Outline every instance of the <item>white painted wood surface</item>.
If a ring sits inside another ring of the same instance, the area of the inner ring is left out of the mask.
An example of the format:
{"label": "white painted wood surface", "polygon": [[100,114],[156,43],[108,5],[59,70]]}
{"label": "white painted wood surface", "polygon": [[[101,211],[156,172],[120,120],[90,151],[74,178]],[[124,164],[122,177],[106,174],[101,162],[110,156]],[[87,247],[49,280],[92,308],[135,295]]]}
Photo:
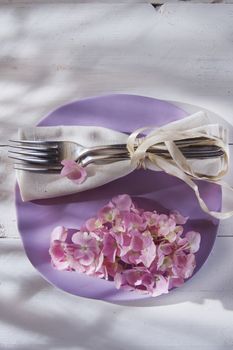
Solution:
{"label": "white painted wood surface", "polygon": [[[114,92],[132,93],[196,104],[213,110],[223,116],[229,123],[233,124],[232,112],[233,108],[232,90],[233,76],[233,5],[167,4],[156,10],[144,1],[128,1],[101,3],[69,3],[49,1],[5,3],[1,1],[0,6],[0,127],[1,143],[14,135],[19,126],[34,124],[52,109],[65,102],[79,98]],[[0,349],[65,349],[77,349],[193,349],[224,350],[233,348],[233,242],[232,219],[222,222],[213,252],[200,272],[182,288],[146,307],[120,306],[71,296],[52,287],[39,276],[25,257],[17,231],[14,204],[14,174],[3,150],[0,155],[0,235],[9,237],[0,239]]]}

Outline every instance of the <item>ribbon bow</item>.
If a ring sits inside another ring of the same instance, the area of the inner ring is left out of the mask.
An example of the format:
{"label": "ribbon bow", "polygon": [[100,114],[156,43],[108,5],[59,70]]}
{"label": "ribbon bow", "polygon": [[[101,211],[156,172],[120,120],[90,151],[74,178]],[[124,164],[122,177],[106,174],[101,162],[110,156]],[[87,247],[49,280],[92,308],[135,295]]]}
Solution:
{"label": "ribbon bow", "polygon": [[[221,212],[211,211],[201,197],[198,186],[193,180],[203,180],[217,184],[228,189],[233,190],[229,185],[220,179],[227,173],[229,161],[227,137],[227,132],[221,125],[215,124],[207,124],[203,126],[179,131],[180,130],[170,130],[165,127],[158,128],[146,127],[135,130],[129,137],[127,143],[127,148],[130,154],[132,165],[136,167],[142,167],[145,169],[158,170],[158,168],[165,172],[182,180],[193,190],[203,211],[218,219],[223,219],[231,217],[233,215],[233,211]],[[204,138],[204,141],[201,141],[201,145],[215,145],[221,148],[223,152],[223,154],[219,160],[219,164],[218,171],[214,174],[208,174],[202,159],[202,171],[196,171],[192,163],[187,160],[175,143],[175,141],[190,138]],[[149,152],[149,148],[157,145],[162,143],[166,146],[166,150],[169,152],[170,158],[164,158],[163,156]],[[138,135],[147,130],[151,131],[144,137],[138,137]],[[135,149],[135,143],[137,146]]]}

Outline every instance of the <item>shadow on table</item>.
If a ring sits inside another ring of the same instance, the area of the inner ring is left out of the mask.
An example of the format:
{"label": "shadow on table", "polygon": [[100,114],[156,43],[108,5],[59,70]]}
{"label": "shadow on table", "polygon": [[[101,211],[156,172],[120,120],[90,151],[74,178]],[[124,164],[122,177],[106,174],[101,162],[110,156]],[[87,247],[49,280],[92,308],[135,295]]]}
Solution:
{"label": "shadow on table", "polygon": [[[16,87],[21,86],[21,92],[17,96],[5,101],[5,107],[12,108],[12,119],[17,114],[19,105],[22,118],[26,123],[28,117],[40,106],[42,100],[48,109],[61,102],[71,98],[110,91],[142,91],[158,96],[165,86],[169,86],[168,97],[185,93],[195,97],[208,94],[207,100],[211,105],[214,95],[215,103],[229,103],[230,86],[232,86],[232,71],[224,70],[225,60],[219,60],[218,73],[205,57],[203,41],[199,36],[213,37],[212,33],[200,32],[196,41],[190,40],[189,31],[184,28],[190,26],[188,16],[186,22],[177,21],[176,25],[182,34],[178,37],[173,36],[175,16],[169,20],[167,31],[159,32],[159,40],[173,45],[164,45],[164,49],[157,53],[158,60],[153,59],[145,65],[144,61],[153,56],[150,40],[141,40],[150,37],[153,30],[157,31],[156,21],[145,28],[145,33],[138,33],[133,40],[103,40],[101,35],[90,36],[82,51],[78,43],[73,42],[73,55],[71,49],[63,59],[69,58],[69,65],[62,66],[58,59],[64,50],[57,33],[52,36],[52,41],[46,40],[47,30],[38,35],[37,30],[28,40],[26,47],[31,47],[31,57],[19,60],[11,49],[9,54],[0,58],[0,73],[6,84],[12,84]],[[120,332],[115,332],[117,318],[124,324],[124,318],[130,312],[135,323],[135,308],[138,312],[145,307],[152,307],[154,314],[151,318],[153,322],[150,328],[147,322],[149,333],[156,332],[157,326],[161,332],[165,330],[173,334],[174,328],[179,335],[192,332],[192,336],[202,340],[208,339],[209,344],[214,344],[215,332],[219,334],[218,323],[210,328],[200,327],[189,317],[180,323],[178,314],[175,320],[168,317],[157,319],[156,312],[160,307],[188,302],[202,305],[207,299],[220,301],[226,310],[233,310],[232,285],[232,238],[218,238],[213,252],[201,271],[181,288],[174,291],[170,294],[151,301],[137,302],[138,308],[121,307],[101,302],[96,304],[58,292],[40,277],[23,277],[14,285],[14,276],[1,276],[1,281],[9,281],[14,287],[14,293],[0,297],[0,323],[13,327],[12,334],[17,330],[31,334],[40,345],[31,344],[13,345],[14,350],[58,349],[63,348],[68,350],[72,348],[119,350],[134,346],[136,350],[141,343],[137,343],[138,337],[129,331],[130,339],[119,336]],[[17,30],[13,35],[0,39],[7,41],[11,47],[28,37],[28,30],[26,25],[30,19],[30,6],[20,6],[13,12]],[[227,46],[221,46],[221,36],[214,42],[209,40],[210,45],[205,47],[210,57],[219,49],[221,57],[225,57],[224,47],[229,50]],[[208,23],[210,16],[199,16],[196,11],[192,16],[192,23],[197,26],[192,30],[198,30],[200,21],[204,21],[206,30],[212,26]],[[112,11],[111,7],[103,15],[87,24],[93,33],[99,25]],[[115,67],[111,72],[108,58],[105,54],[107,48],[111,50],[111,55],[119,65],[117,73]],[[83,314],[96,305],[98,313],[96,317],[83,321]],[[230,26],[227,33],[227,21],[222,21],[222,37],[231,39]],[[48,299],[43,306],[43,300],[46,293],[59,295],[61,302],[56,304],[57,299]],[[196,72],[188,62],[189,57],[199,57],[195,62],[200,65]],[[53,90],[52,98],[45,87],[57,85],[57,80],[60,84],[60,90]],[[145,53],[141,62],[135,59],[139,50]],[[35,298],[41,302],[41,309],[33,305]],[[120,59],[124,56],[128,56],[128,61],[123,66]],[[111,82],[104,80],[104,75],[111,75]],[[181,52],[174,61],[172,53]],[[144,323],[145,314],[138,314]],[[72,33],[72,27],[67,26],[66,31]],[[221,91],[222,95],[216,96],[216,90]],[[51,52],[49,63],[46,53]],[[135,41],[139,41],[139,46],[135,46]],[[126,38],[130,32],[123,33]],[[119,10],[113,10],[119,16]],[[50,52],[52,42],[54,50]],[[36,98],[40,90],[40,99]],[[82,26],[80,34],[86,27]],[[11,254],[16,253],[12,247]],[[16,275],[18,266],[14,268]],[[33,27],[37,28],[36,20]],[[40,3],[48,3],[41,0]],[[94,54],[98,49],[98,55]],[[177,51],[173,50],[176,45]],[[33,119],[38,120],[39,116]]]}
{"label": "shadow on table", "polygon": [[[28,276],[15,269],[15,275],[1,274],[1,280],[10,285],[14,285],[14,295],[2,295],[0,299],[0,323],[26,333],[25,339],[35,335],[39,346],[30,343],[12,346],[13,350],[60,349],[109,349],[114,350],[125,349],[128,345],[136,348],[140,342],[136,335],[129,339],[125,336],[124,326],[129,324],[138,325],[144,329],[146,323],[149,331],[153,333],[157,329],[161,332],[175,332],[180,335],[188,334],[192,328],[191,339],[199,339],[199,341],[206,341],[210,344],[215,345],[215,338],[214,333],[218,331],[220,319],[210,326],[202,324],[201,315],[203,311],[199,310],[200,320],[198,326],[190,307],[192,303],[202,305],[208,300],[220,301],[226,310],[233,310],[232,287],[232,282],[227,273],[228,269],[230,275],[232,270],[232,259],[230,238],[218,237],[215,247],[209,259],[195,277],[179,289],[174,290],[171,294],[162,296],[152,300],[122,303],[121,306],[99,301],[89,300],[73,296],[55,289],[38,276]],[[11,254],[12,258],[16,255],[24,257],[24,252],[16,247],[7,248],[0,251],[2,256]],[[176,315],[175,320],[172,309],[161,307],[165,306],[171,306],[179,304],[181,313]],[[119,333],[115,332],[115,326],[119,327],[122,322],[122,335],[119,339]],[[183,317],[185,308],[190,315],[186,317],[184,322]]]}

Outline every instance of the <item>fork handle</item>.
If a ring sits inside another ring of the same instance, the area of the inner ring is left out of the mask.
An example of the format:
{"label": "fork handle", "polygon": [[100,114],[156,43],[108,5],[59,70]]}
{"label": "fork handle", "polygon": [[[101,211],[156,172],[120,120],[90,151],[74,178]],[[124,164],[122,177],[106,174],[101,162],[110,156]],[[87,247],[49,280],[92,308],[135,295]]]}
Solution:
{"label": "fork handle", "polygon": [[80,161],[79,164],[84,167],[85,167],[91,164],[100,165],[102,165],[116,162],[130,159],[129,154],[126,153],[119,156],[119,154],[114,157],[115,156],[102,156],[96,157],[89,156]]}
{"label": "fork handle", "polygon": [[[107,164],[130,159],[130,156],[128,152],[123,153],[119,154],[92,156],[88,156],[78,162],[78,163],[84,167],[85,167],[91,164],[100,165]],[[192,159],[192,158],[199,159],[205,159],[215,157],[219,157],[223,155],[224,154],[220,152],[216,152],[215,154],[202,153],[189,155],[187,158]],[[167,157],[166,154],[165,157]]]}
{"label": "fork handle", "polygon": [[[129,154],[126,148],[121,148],[119,147],[115,149],[108,149],[110,148],[102,149],[92,149],[94,150],[89,149],[87,153],[87,151],[80,154],[76,161],[80,163],[86,159],[93,157],[98,157],[98,155],[102,158],[100,159],[105,159],[111,157],[122,157],[125,155],[129,155]],[[219,156],[223,155],[224,152],[218,147],[212,146],[204,146],[196,147],[198,146],[190,148],[182,148],[181,151],[186,158],[193,158],[197,157],[200,158],[204,158],[213,156]],[[167,150],[163,149],[150,148],[149,151],[151,153],[163,156],[169,156],[169,152]]]}
{"label": "fork handle", "polygon": [[[126,144],[115,144],[111,145],[105,145],[93,147],[86,149],[82,152],[78,154],[75,160],[79,162],[87,157],[91,155],[97,155],[100,151],[102,155],[104,154],[113,155],[117,153],[123,153],[121,154],[128,152],[127,147],[126,149]],[[210,146],[206,145],[190,145],[187,144],[179,147],[183,154],[188,153],[196,153],[197,151],[202,152],[208,152],[212,153],[213,152],[220,151],[219,147],[214,145]],[[159,154],[165,154],[165,155],[169,153],[166,148],[167,147],[161,148],[155,147],[158,146],[159,145],[154,146],[151,146],[148,150],[149,152]]]}

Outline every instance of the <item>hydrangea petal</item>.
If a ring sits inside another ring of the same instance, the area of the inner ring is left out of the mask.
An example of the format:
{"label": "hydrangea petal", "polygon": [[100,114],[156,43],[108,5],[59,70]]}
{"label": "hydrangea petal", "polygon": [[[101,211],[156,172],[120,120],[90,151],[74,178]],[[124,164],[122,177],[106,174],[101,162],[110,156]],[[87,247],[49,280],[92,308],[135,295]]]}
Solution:
{"label": "hydrangea petal", "polygon": [[61,176],[66,177],[74,182],[74,183],[79,184],[83,183],[85,180],[87,176],[87,174],[86,169],[81,166],[82,165],[77,164],[74,160],[65,159],[60,163],[64,166],[63,167],[61,171]]}
{"label": "hydrangea petal", "polygon": [[180,211],[174,210],[170,215],[171,218],[175,220],[176,224],[180,225],[184,225],[187,221],[189,217],[185,217],[178,212]]}
{"label": "hydrangea petal", "polygon": [[65,242],[64,241],[66,240],[67,236],[67,229],[65,227],[61,226],[58,226],[54,228],[51,234],[51,241],[58,240]]}
{"label": "hydrangea petal", "polygon": [[169,279],[168,279],[161,275],[157,275],[156,278],[156,285],[153,291],[153,292],[152,296],[154,297],[158,296],[162,294],[166,294],[168,293],[169,285]]}
{"label": "hydrangea petal", "polygon": [[125,194],[121,195],[119,195],[115,197],[112,198],[112,202],[116,207],[118,209],[121,211],[130,211],[132,205],[132,201],[129,195]]}
{"label": "hydrangea petal", "polygon": [[186,233],[185,237],[188,242],[189,242],[190,252],[193,253],[197,252],[199,250],[201,238],[200,233],[194,231],[190,231]]}

